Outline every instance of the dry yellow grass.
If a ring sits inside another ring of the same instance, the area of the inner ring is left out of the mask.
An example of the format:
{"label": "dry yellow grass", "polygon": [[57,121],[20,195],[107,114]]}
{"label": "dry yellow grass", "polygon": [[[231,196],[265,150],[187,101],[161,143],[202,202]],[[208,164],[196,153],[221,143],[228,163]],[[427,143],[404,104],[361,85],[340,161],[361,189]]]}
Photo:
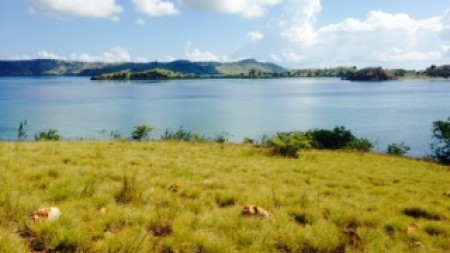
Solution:
{"label": "dry yellow grass", "polygon": [[[161,142],[134,143],[130,142],[43,142],[39,143],[0,143],[0,252],[27,252],[33,250],[96,252],[409,252],[450,252],[450,193],[450,168],[431,163],[368,153],[303,151],[298,160],[269,156],[265,150],[246,145],[201,143]],[[33,223],[28,215],[40,207],[58,206],[62,213],[59,221]],[[241,210],[247,204],[256,205],[273,213],[273,220],[241,216]]]}

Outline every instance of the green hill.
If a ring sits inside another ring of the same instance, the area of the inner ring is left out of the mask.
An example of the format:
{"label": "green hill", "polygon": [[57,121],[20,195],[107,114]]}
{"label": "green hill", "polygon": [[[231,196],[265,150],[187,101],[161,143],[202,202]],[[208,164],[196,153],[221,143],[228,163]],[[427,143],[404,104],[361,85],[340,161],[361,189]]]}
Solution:
{"label": "green hill", "polygon": [[146,72],[158,69],[163,69],[174,72],[200,76],[207,76],[228,75],[243,74],[247,75],[251,70],[255,71],[271,73],[279,73],[285,71],[285,69],[272,63],[258,62],[254,60],[245,60],[227,63],[211,62],[193,62],[182,60],[175,61],[166,63],[162,62],[136,63],[102,63],[80,62],[56,60],[24,60],[22,61],[0,61],[0,76],[66,76],[70,75],[85,76],[99,76],[105,74],[124,72],[131,72],[133,73]]}
{"label": "green hill", "polygon": [[[74,142],[0,143],[0,252],[228,252],[450,252],[450,172],[448,167],[431,163],[369,153],[318,151],[302,151],[299,160],[270,156],[266,150],[249,145],[170,142]],[[40,208],[57,206],[62,213],[56,222],[41,221],[34,222],[29,215]],[[242,214],[246,205],[255,205],[272,214],[264,219],[262,210],[254,216]]]}

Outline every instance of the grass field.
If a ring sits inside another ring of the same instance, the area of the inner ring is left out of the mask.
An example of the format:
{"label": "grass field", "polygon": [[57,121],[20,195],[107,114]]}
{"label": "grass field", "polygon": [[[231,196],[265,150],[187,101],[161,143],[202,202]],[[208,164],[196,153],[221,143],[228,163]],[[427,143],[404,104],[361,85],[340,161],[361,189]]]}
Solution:
{"label": "grass field", "polygon": [[[268,155],[267,151],[250,145],[170,142],[78,142],[0,143],[0,252],[256,252],[450,252],[450,168],[432,163],[369,153],[314,151],[303,151],[298,159],[289,159]],[[57,206],[61,211],[61,218],[55,222],[33,222],[30,218],[31,213],[40,207]],[[240,215],[246,204],[256,205],[273,213],[273,220]]]}

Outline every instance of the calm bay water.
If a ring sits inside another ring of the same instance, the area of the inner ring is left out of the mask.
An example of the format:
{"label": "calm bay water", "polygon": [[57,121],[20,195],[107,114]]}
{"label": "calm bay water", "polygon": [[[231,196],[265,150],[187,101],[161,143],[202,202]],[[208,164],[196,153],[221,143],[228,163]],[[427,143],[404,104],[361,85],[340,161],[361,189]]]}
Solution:
{"label": "calm bay water", "polygon": [[[185,129],[210,135],[228,131],[232,141],[241,141],[245,137],[257,138],[264,134],[270,134],[279,131],[305,130],[313,128],[332,128],[337,125],[343,125],[352,130],[356,136],[367,138],[376,143],[375,150],[384,151],[387,145],[394,142],[404,142],[412,148],[408,155],[421,156],[429,153],[429,146],[431,139],[432,122],[450,116],[450,81],[409,80],[394,82],[376,82],[372,83],[348,82],[335,79],[223,80],[179,80],[156,82],[99,82],[91,81],[87,78],[71,77],[44,77],[40,78],[0,78],[0,140],[15,140],[17,136],[17,128],[21,120],[28,120],[27,132],[30,139],[35,132],[50,128],[57,129],[65,139],[107,138],[110,131],[117,130],[125,137],[130,136],[133,126],[144,123],[150,124],[158,129],[155,137],[161,134],[168,128],[175,130],[182,125]],[[102,129],[106,129],[106,134],[101,134]]]}

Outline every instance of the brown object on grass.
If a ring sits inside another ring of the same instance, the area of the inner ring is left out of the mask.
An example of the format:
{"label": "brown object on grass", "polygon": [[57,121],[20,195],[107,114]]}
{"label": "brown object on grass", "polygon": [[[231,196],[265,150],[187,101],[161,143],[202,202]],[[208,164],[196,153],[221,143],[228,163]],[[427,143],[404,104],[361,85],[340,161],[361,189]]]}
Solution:
{"label": "brown object on grass", "polygon": [[58,207],[50,207],[48,208],[42,208],[35,211],[30,215],[32,219],[35,223],[40,221],[45,220],[51,222],[58,220],[61,213]]}
{"label": "brown object on grass", "polygon": [[258,216],[269,220],[273,220],[273,215],[268,211],[260,207],[253,205],[245,205],[241,213],[245,216]]}

